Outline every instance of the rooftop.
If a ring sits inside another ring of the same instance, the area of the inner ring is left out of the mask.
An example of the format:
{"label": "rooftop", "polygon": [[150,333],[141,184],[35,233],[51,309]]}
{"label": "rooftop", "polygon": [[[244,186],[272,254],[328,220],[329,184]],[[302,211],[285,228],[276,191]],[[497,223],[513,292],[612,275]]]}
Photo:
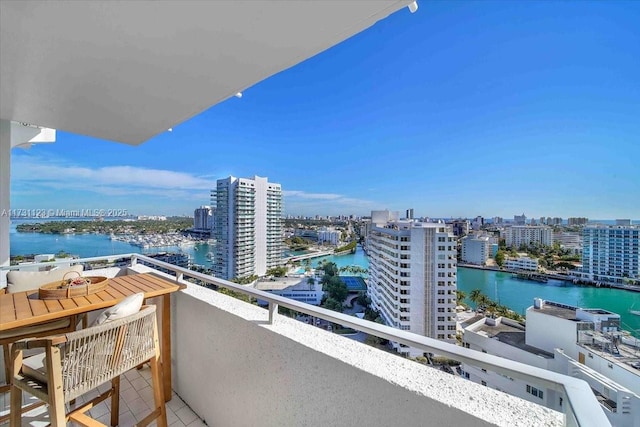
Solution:
{"label": "rooftop", "polygon": [[554,356],[553,354],[538,348],[525,344],[525,327],[515,323],[509,322],[503,318],[497,319],[493,319],[485,318],[484,322],[475,327],[470,327],[469,329],[487,337],[496,339],[503,343],[520,349],[544,358],[552,359]]}
{"label": "rooftop", "polygon": [[553,302],[549,301],[544,301],[543,305],[539,308],[534,305],[535,311],[543,313],[549,315],[569,320],[576,321],[580,321],[576,316],[576,312],[577,308],[567,305]]}

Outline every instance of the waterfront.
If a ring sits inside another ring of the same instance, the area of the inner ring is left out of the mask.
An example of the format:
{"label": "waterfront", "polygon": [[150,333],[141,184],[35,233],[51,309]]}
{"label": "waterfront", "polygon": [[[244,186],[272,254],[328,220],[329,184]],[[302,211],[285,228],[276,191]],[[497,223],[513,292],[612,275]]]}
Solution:
{"label": "waterfront", "polygon": [[[640,336],[640,317],[629,313],[630,308],[640,309],[640,294],[616,289],[577,286],[566,282],[551,280],[547,283],[519,280],[507,273],[458,267],[458,288],[469,295],[472,289],[479,289],[489,297],[521,314],[533,303],[533,298],[537,297],[566,304],[592,308],[601,308],[621,314],[624,329],[634,331],[636,336]],[[33,233],[18,233],[12,224],[10,235],[12,255],[65,252],[82,257],[88,257],[132,253],[154,253],[164,251],[182,252],[189,255],[193,263],[208,267],[212,264],[206,254],[213,250],[212,245],[200,244],[183,248],[177,247],[151,248],[145,249],[122,242],[111,240],[109,236],[97,234],[67,234],[61,235]],[[368,268],[368,259],[359,245],[355,254],[321,257],[310,260],[311,267],[315,267],[323,260],[335,262],[340,267],[351,265],[357,265],[364,268]]]}

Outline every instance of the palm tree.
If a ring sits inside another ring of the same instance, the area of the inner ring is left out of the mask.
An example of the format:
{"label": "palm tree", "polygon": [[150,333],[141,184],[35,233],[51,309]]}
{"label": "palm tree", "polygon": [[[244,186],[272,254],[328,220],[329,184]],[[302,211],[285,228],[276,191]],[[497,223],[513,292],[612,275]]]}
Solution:
{"label": "palm tree", "polygon": [[492,318],[493,318],[497,310],[498,306],[497,302],[494,301],[487,298],[486,306],[486,310]]}
{"label": "palm tree", "polygon": [[505,317],[509,314],[510,310],[507,306],[503,305],[498,305],[496,308],[496,313],[501,316]]}
{"label": "palm tree", "polygon": [[459,305],[463,302],[466,297],[466,293],[464,291],[460,290],[456,290],[456,294],[457,304]]}
{"label": "palm tree", "polygon": [[481,294],[479,299],[478,301],[478,305],[476,310],[476,312],[478,308],[486,309],[491,302],[492,302],[486,295],[482,294]]}
{"label": "palm tree", "polygon": [[482,291],[479,289],[475,289],[471,291],[469,298],[472,302],[476,304],[476,312],[478,307],[478,306],[482,296],[483,296]]}

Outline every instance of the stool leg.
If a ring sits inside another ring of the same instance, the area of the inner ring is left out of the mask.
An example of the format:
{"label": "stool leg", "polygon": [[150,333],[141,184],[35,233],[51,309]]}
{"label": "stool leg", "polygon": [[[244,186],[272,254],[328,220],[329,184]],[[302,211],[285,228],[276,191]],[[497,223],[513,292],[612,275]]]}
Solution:
{"label": "stool leg", "polygon": [[112,379],[112,385],[111,408],[111,426],[116,427],[119,422],[119,402],[120,380],[119,376]]}
{"label": "stool leg", "polygon": [[10,418],[10,427],[21,427],[22,419],[22,390],[14,385],[12,385],[11,388]]}
{"label": "stool leg", "polygon": [[154,398],[155,408],[160,410],[160,414],[157,420],[157,427],[167,427],[166,411],[163,387],[162,374],[158,361],[157,355],[150,359]]}
{"label": "stool leg", "polygon": [[[5,382],[7,386],[11,383],[12,372],[10,350],[10,343],[2,344],[3,350],[4,363],[5,377]],[[8,386],[3,392],[9,390]],[[6,386],[1,386],[4,388]]]}

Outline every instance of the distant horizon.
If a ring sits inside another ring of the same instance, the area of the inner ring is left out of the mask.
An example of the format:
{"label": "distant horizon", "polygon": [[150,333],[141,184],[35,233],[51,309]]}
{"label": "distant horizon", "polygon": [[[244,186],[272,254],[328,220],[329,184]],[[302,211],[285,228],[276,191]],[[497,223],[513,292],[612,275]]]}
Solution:
{"label": "distant horizon", "polygon": [[58,131],[55,144],[34,144],[29,150],[11,149],[11,206],[17,209],[60,209],[124,210],[141,214],[190,215],[197,206],[211,204],[210,193],[218,178],[263,176],[283,187],[284,215],[369,215],[371,210],[388,209],[402,212],[413,207],[416,217],[457,218],[470,211],[508,218],[523,212],[544,212],[544,217],[640,218],[640,76],[640,2],[509,2],[488,0],[480,2],[424,2],[414,15],[404,8],[375,25],[325,51],[242,91],[242,98],[232,97],[136,147]]}
{"label": "distant horizon", "polygon": [[[13,222],[27,221],[32,222],[62,221],[65,220],[73,221],[82,220],[92,221],[97,219],[97,217],[85,217],[79,216],[77,217],[43,217],[39,218],[13,217],[9,218]],[[114,217],[100,218],[107,221],[114,220],[136,219],[140,217],[194,218],[194,214],[188,215],[187,214],[179,215],[143,214],[139,215],[131,214],[130,215],[121,217]],[[605,219],[592,219],[588,218],[587,224],[592,223],[601,223],[605,224],[614,223],[619,220],[630,220],[632,225],[640,225],[640,219],[623,218]],[[426,218],[432,220],[472,220],[477,217],[438,217],[418,216],[413,219],[418,220],[422,218]],[[326,215],[312,215],[308,216],[298,215],[285,215],[283,219],[296,219],[301,216],[307,219],[313,219],[318,216],[326,219]],[[341,214],[343,215],[328,216],[334,219],[340,217],[348,217],[351,215]],[[514,220],[510,218],[503,218],[504,223],[512,223]],[[354,217],[361,218],[370,218],[370,215],[354,215]],[[568,218],[576,218],[574,217],[562,218],[562,225],[566,225]],[[492,222],[494,217],[482,217],[486,221]],[[528,218],[526,220],[535,219],[537,223],[539,218]],[[536,224],[539,225],[546,225],[544,224]],[[403,219],[402,215],[400,218]]]}

